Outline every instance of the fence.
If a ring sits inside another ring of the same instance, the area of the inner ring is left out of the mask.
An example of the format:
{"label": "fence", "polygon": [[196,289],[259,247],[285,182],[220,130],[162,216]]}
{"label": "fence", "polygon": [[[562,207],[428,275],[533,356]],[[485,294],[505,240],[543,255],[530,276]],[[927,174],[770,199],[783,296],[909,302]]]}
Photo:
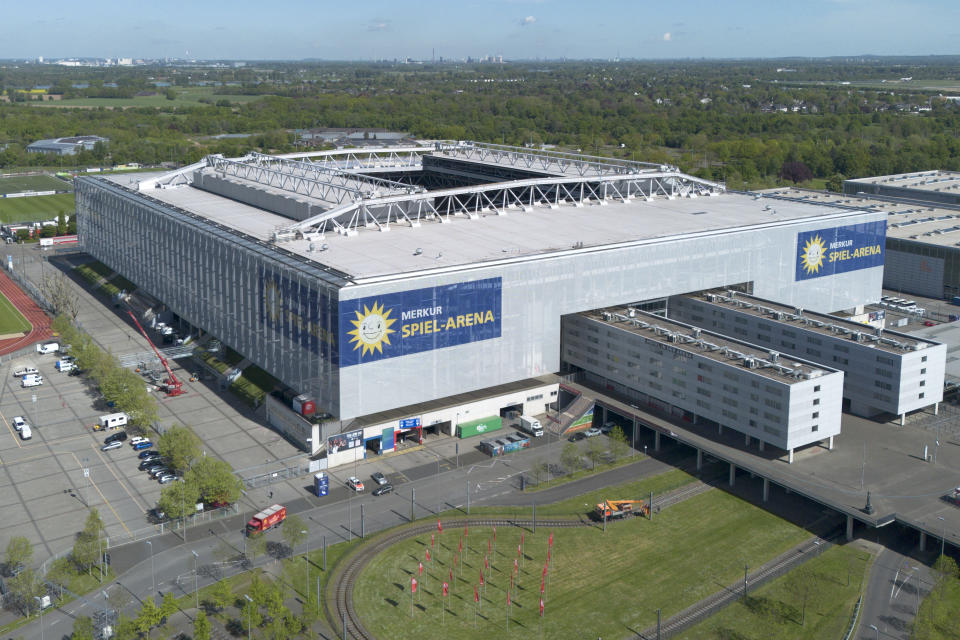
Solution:
{"label": "fence", "polygon": [[848,630],[844,637],[844,640],[851,640],[858,627],[858,620],[863,598],[861,594],[860,596],[855,604]]}
{"label": "fence", "polygon": [[[144,540],[171,532],[178,532],[182,535],[184,524],[182,520],[176,519],[154,525],[107,538],[108,548]],[[236,503],[224,507],[197,512],[187,517],[185,525],[187,529],[197,525],[231,516],[239,513],[239,507]]]}
{"label": "fence", "polygon": [[46,311],[50,313],[54,313],[54,308],[42,293],[38,287],[31,282],[21,273],[14,270],[7,270],[6,274],[22,289],[41,307]]}
{"label": "fence", "polygon": [[279,482],[317,471],[325,469],[326,459],[311,461],[299,456],[269,463],[235,472],[249,489],[267,486]]}

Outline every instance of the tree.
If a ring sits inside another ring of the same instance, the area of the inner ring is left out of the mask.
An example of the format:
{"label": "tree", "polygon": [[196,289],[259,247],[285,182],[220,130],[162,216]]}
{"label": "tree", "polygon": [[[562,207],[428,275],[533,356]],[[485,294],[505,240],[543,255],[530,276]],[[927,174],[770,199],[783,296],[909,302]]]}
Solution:
{"label": "tree", "polygon": [[205,613],[201,610],[196,615],[194,619],[194,629],[193,640],[210,640],[211,625]]}
{"label": "tree", "polygon": [[54,274],[48,274],[41,280],[41,291],[53,308],[54,314],[66,316],[71,322],[76,320],[79,310],[79,296],[73,286],[64,274],[58,272]]}
{"label": "tree", "polygon": [[794,597],[801,601],[801,618],[800,622],[801,626],[805,626],[805,612],[809,597],[811,596],[816,586],[816,576],[812,570],[806,565],[802,565],[792,571],[788,576],[787,588]]}
{"label": "tree", "polygon": [[57,235],[65,235],[67,232],[67,222],[66,217],[66,213],[61,211],[58,215],[57,220]]}
{"label": "tree", "polygon": [[842,174],[838,173],[828,179],[825,186],[827,190],[835,192],[842,192],[843,188],[843,183],[845,178]]}
{"label": "tree", "polygon": [[561,463],[568,472],[575,472],[580,466],[580,451],[574,443],[567,443],[563,448],[561,454]]}
{"label": "tree", "polygon": [[307,526],[303,519],[295,514],[287,516],[282,529],[282,536],[290,547],[292,555],[298,545],[307,537],[308,533]]}
{"label": "tree", "polygon": [[951,556],[941,555],[933,563],[932,568],[936,576],[938,584],[942,583],[951,578],[956,578],[960,577],[960,570],[957,563]]}
{"label": "tree", "polygon": [[263,619],[258,606],[253,602],[245,601],[241,615],[241,623],[245,631],[248,631],[252,628],[259,627],[262,623]]}
{"label": "tree", "polygon": [[34,602],[34,597],[40,596],[45,593],[44,585],[32,568],[26,568],[14,577],[7,580],[6,583],[8,591],[17,607],[25,614],[29,612]]}
{"label": "tree", "polygon": [[[250,557],[250,562],[254,565],[257,557],[266,553],[266,546],[267,540],[264,535],[252,535],[248,540],[246,544],[247,552]],[[253,590],[251,586],[251,593]]]}
{"label": "tree", "polygon": [[159,623],[162,624],[171,616],[176,613],[179,609],[176,598],[172,591],[167,591],[163,596],[158,610],[159,618]]}
{"label": "tree", "polygon": [[72,552],[73,559],[78,568],[91,572],[94,565],[102,561],[99,555],[103,545],[103,523],[96,508],[91,508],[82,531],[77,534],[75,543]]}
{"label": "tree", "polygon": [[611,456],[616,460],[622,458],[629,452],[630,446],[626,436],[622,428],[618,425],[613,428],[609,435]]}
{"label": "tree", "polygon": [[92,619],[87,616],[79,616],[74,619],[73,627],[70,640],[94,640],[94,629]]}
{"label": "tree", "polygon": [[201,497],[208,502],[234,503],[238,500],[242,489],[242,482],[233,472],[231,467],[227,462],[209,457],[203,457],[196,461],[184,477],[187,483],[196,486]]}
{"label": "tree", "polygon": [[233,594],[229,582],[222,580],[215,583],[207,592],[207,600],[214,610],[219,611],[229,604],[233,598]]}
{"label": "tree", "polygon": [[177,519],[194,513],[196,505],[200,498],[199,490],[195,483],[189,482],[185,479],[170,484],[161,491],[161,496],[157,504],[159,509],[172,518]]}
{"label": "tree", "polygon": [[161,619],[160,610],[157,606],[152,596],[144,599],[135,622],[136,629],[139,633],[149,635],[152,628],[158,625]]}
{"label": "tree", "polygon": [[31,543],[26,537],[20,536],[15,536],[10,539],[7,546],[5,559],[8,570],[14,570],[20,567],[29,565],[32,559],[33,553],[33,549]]}
{"label": "tree", "polygon": [[164,432],[158,439],[157,450],[168,462],[169,466],[177,472],[182,473],[188,469],[193,461],[200,455],[201,449],[200,440],[188,426],[173,425]]}
{"label": "tree", "polygon": [[537,483],[540,484],[542,477],[549,475],[549,463],[542,459],[539,460],[533,465],[532,470]]}

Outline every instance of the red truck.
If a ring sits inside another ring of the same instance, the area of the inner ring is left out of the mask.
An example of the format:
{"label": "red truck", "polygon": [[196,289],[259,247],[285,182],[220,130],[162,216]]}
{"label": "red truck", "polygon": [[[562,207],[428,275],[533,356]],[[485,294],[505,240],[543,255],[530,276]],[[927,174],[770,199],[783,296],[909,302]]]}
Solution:
{"label": "red truck", "polygon": [[286,507],[276,504],[254,515],[247,523],[246,532],[248,536],[254,534],[262,533],[269,529],[280,525],[286,517]]}

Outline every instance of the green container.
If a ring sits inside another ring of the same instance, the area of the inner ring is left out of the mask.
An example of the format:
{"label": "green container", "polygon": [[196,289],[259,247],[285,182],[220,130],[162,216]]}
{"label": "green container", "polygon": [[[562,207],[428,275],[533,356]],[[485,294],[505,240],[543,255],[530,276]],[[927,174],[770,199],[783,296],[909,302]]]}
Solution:
{"label": "green container", "polygon": [[491,416],[467,422],[463,422],[458,425],[457,434],[458,438],[466,438],[484,434],[501,429],[503,425],[501,416]]}

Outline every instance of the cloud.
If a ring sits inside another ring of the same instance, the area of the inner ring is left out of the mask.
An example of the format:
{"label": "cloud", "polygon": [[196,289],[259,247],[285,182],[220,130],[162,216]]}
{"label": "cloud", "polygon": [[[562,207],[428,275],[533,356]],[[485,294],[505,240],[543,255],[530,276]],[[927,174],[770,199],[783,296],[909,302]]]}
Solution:
{"label": "cloud", "polygon": [[386,31],[390,29],[390,24],[388,20],[374,19],[369,22],[367,26],[367,31]]}
{"label": "cloud", "polygon": [[672,39],[672,34],[669,32],[667,32],[663,34],[662,39],[665,41],[671,41]]}
{"label": "cloud", "polygon": [[536,22],[536,18],[534,16],[530,15],[531,16],[526,16],[520,23],[520,27],[531,25]]}

